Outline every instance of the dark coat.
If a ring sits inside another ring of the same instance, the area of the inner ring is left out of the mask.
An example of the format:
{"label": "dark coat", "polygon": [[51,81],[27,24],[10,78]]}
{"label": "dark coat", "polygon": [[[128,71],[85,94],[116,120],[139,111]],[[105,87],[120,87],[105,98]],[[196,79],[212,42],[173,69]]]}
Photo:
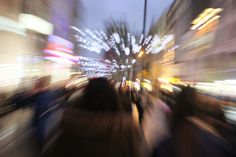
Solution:
{"label": "dark coat", "polygon": [[165,140],[156,148],[152,157],[232,157],[234,156],[231,148],[225,140],[220,137],[218,137],[207,131],[198,127],[194,124],[188,121],[187,121],[180,127],[182,127],[181,132],[177,137],[173,136]]}
{"label": "dark coat", "polygon": [[118,157],[140,157],[144,156],[143,137],[140,132],[138,128],[132,118],[132,116],[126,113],[102,113],[82,111],[77,109],[70,108],[65,112],[64,117],[62,123],[63,130],[61,135],[52,148],[43,156],[54,157]]}

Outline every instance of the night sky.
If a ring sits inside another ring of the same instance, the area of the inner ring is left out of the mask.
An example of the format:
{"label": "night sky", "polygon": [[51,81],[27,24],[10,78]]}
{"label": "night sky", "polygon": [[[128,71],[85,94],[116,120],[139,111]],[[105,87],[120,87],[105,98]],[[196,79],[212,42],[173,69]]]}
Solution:
{"label": "night sky", "polygon": [[[81,0],[79,4],[80,5],[79,9],[79,13],[80,19],[78,20],[78,24],[81,29],[85,29],[88,28],[92,30],[104,30],[104,22],[111,19],[116,20],[122,20],[127,22],[131,34],[137,34],[135,35],[141,34],[143,28],[144,0]],[[174,0],[147,0],[147,13],[146,30],[146,34],[149,30],[151,24],[155,23],[165,10],[167,10],[173,1]],[[93,52],[90,52],[84,49],[80,49],[80,54],[86,56],[99,58],[104,56],[101,54],[97,54]]]}
{"label": "night sky", "polygon": [[[80,27],[85,28],[89,28],[95,30],[99,30],[104,29],[104,21],[111,19],[120,20],[125,20],[128,24],[129,28],[132,32],[133,33],[138,33],[142,31],[143,24],[144,0],[81,0],[81,4],[82,6],[81,10],[82,18],[80,23]],[[151,23],[156,22],[160,16],[170,5],[173,0],[147,0],[147,17],[146,30],[147,32],[150,27]]]}

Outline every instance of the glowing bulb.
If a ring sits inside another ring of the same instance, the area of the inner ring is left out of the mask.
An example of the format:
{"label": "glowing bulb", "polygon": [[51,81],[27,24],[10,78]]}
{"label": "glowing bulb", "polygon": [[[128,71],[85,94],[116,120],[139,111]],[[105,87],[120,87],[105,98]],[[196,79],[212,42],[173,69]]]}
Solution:
{"label": "glowing bulb", "polygon": [[143,56],[144,52],[143,50],[139,53],[138,57],[141,58]]}

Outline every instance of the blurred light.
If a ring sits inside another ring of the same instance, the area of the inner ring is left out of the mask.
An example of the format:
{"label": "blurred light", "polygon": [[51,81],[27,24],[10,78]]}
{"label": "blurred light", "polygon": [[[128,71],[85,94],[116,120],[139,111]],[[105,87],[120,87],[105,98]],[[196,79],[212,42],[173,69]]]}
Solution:
{"label": "blurred light", "polygon": [[163,82],[160,86],[160,88],[166,90],[170,92],[173,92],[173,89],[171,85],[169,84],[163,84]]}
{"label": "blurred light", "polygon": [[140,51],[142,47],[137,44],[134,44],[133,47],[133,53],[135,54]]}
{"label": "blurred light", "polygon": [[148,38],[146,38],[143,44],[144,45],[149,43],[152,38],[151,34],[150,36],[149,34]]}
{"label": "blurred light", "polygon": [[143,40],[144,36],[143,34],[142,34],[139,41],[139,44],[141,44]]}
{"label": "blurred light", "polygon": [[166,37],[162,39],[161,45],[164,46],[165,46],[174,39],[174,35],[170,34],[172,35],[167,35]]}
{"label": "blurred light", "polygon": [[84,36],[87,35],[78,28],[74,26],[71,26],[71,28],[78,32],[82,35]]}
{"label": "blurred light", "polygon": [[50,60],[56,62],[60,64],[75,64],[75,63],[69,60],[63,58],[48,56],[47,56],[43,58],[46,58],[44,59]]}
{"label": "blurred light", "polygon": [[169,79],[169,82],[175,84],[177,84],[181,82],[181,79],[177,77],[173,77]]}
{"label": "blurred light", "polygon": [[0,74],[1,72],[0,78],[0,82],[1,82],[0,86],[3,86],[16,85],[20,83],[20,81],[24,75],[24,71],[23,64],[0,64]]}
{"label": "blurred light", "polygon": [[135,36],[132,36],[131,39],[131,43],[133,46],[136,42],[136,40]]}
{"label": "blurred light", "polygon": [[74,53],[71,49],[58,45],[54,44],[50,44],[49,42],[48,47],[48,49],[60,51],[72,54]]}
{"label": "blurred light", "polygon": [[161,39],[157,36],[154,36],[154,38],[150,45],[151,45],[150,50],[149,48],[148,52],[152,50],[152,53],[155,54],[156,54],[163,50],[167,45],[169,43],[173,40],[174,40],[175,36],[171,34],[170,35],[166,35],[160,40]]}
{"label": "blurred light", "polygon": [[123,65],[120,66],[122,70],[123,69],[126,67]]}
{"label": "blurred light", "polygon": [[119,44],[121,42],[120,37],[118,33],[113,33],[113,36],[117,44],[118,43]]}
{"label": "blurred light", "polygon": [[151,81],[146,79],[144,79],[144,81],[151,84]]}
{"label": "blurred light", "polygon": [[56,48],[60,46],[62,46],[69,49],[73,49],[74,47],[73,43],[63,38],[56,35],[50,35],[48,38],[48,42],[49,44],[53,44],[57,47]]}
{"label": "blurred light", "polygon": [[198,30],[200,30],[205,27],[212,22],[220,18],[220,16],[218,15],[216,16],[215,16],[212,18],[207,22],[205,24],[198,28]]}
{"label": "blurred light", "polygon": [[112,62],[108,59],[106,59],[105,61],[106,63],[110,63]]}
{"label": "blurred light", "polygon": [[133,59],[132,62],[132,64],[136,63],[136,59]]}
{"label": "blurred light", "polygon": [[140,82],[140,81],[137,77],[136,80],[139,84]]}
{"label": "blurred light", "polygon": [[41,18],[31,14],[20,14],[19,19],[20,23],[23,24],[26,29],[32,30],[45,35],[51,35],[53,32],[53,25],[50,23],[42,19]]}
{"label": "blurred light", "polygon": [[214,9],[212,8],[208,8],[206,9],[201,13],[199,15],[196,19],[193,20],[192,24],[196,24],[200,22],[202,18],[203,18],[209,14],[210,13],[214,11]]}
{"label": "blurred light", "polygon": [[152,85],[149,83],[143,82],[142,85],[146,90],[151,91],[152,91]]}
{"label": "blurred light", "polygon": [[140,89],[140,83],[138,82],[133,82],[134,89],[135,88],[138,92]]}
{"label": "blurred light", "polygon": [[224,110],[224,114],[227,120],[228,121],[232,123],[236,124],[236,107],[230,106],[226,106],[225,108],[224,106],[223,112]]}
{"label": "blurred light", "polygon": [[124,76],[123,75],[122,82],[122,86],[124,86],[126,81],[126,77]]}
{"label": "blurred light", "polygon": [[213,17],[217,14],[221,12],[222,11],[224,10],[220,8],[213,9],[211,8],[207,8],[209,9],[205,9],[193,22],[192,21],[193,25],[191,28],[193,30],[197,29],[198,27],[202,25]]}
{"label": "blurred light", "polygon": [[155,48],[153,53],[156,54],[163,50],[164,48],[164,46],[160,46],[160,47]]}
{"label": "blurred light", "polygon": [[129,68],[131,68],[131,65],[126,66]]}
{"label": "blurred light", "polygon": [[143,50],[138,54],[138,58],[141,58],[143,56],[144,52]]}
{"label": "blurred light", "polygon": [[127,46],[124,50],[125,50],[125,54],[127,57],[130,53],[130,50]]}
{"label": "blurred light", "polygon": [[73,55],[58,51],[56,51],[47,49],[45,50],[44,51],[44,52],[49,54],[57,56],[62,58],[67,59],[74,61],[77,61],[78,60],[77,57],[73,56]]}
{"label": "blurred light", "polygon": [[158,78],[158,81],[162,83],[169,83],[169,79],[165,78]]}
{"label": "blurred light", "polygon": [[25,30],[26,31],[22,24],[19,23],[6,17],[0,16],[0,30],[5,31],[7,31],[21,35],[26,36]]}

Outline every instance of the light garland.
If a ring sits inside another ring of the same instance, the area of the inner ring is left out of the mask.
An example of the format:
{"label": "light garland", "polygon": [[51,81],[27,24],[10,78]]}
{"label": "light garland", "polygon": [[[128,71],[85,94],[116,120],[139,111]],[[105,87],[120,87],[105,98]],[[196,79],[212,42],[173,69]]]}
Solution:
{"label": "light garland", "polygon": [[78,46],[85,49],[98,53],[100,53],[103,51],[107,52],[108,51],[112,49],[115,51],[118,56],[124,54],[127,56],[140,52],[142,48],[144,48],[146,53],[146,54],[153,53],[151,54],[156,54],[163,50],[169,42],[170,42],[174,39],[174,35],[167,35],[162,38],[161,38],[157,35],[151,36],[150,34],[146,39],[142,33],[137,43],[136,37],[131,35],[128,31],[126,35],[126,40],[120,36],[118,32],[115,32],[108,36],[104,31],[92,31],[89,29],[85,29],[85,31],[83,31],[78,28],[74,26],[70,27],[76,32],[75,37],[78,43]]}

